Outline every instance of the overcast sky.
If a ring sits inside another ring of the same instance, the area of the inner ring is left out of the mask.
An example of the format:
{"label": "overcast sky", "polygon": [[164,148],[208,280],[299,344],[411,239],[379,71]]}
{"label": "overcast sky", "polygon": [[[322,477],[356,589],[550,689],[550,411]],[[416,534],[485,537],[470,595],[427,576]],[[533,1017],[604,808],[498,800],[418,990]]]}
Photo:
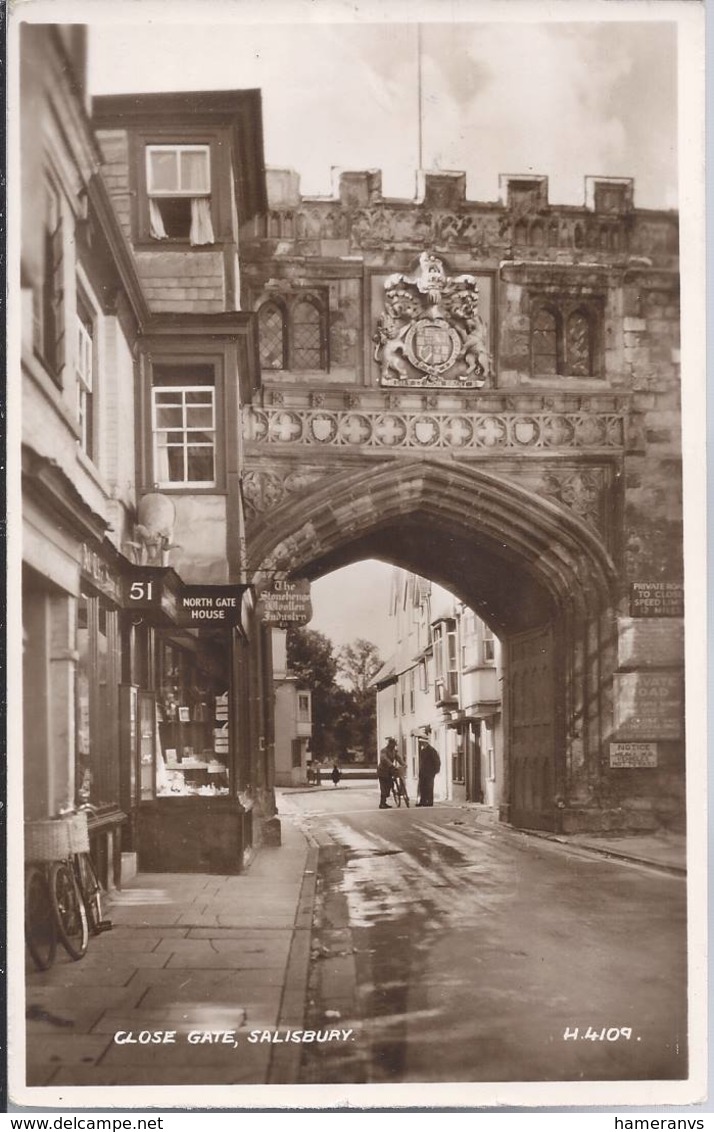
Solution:
{"label": "overcast sky", "polygon": [[[664,17],[659,22],[573,22],[585,5],[568,4],[567,22],[533,22],[535,14],[566,10],[562,4],[528,5],[527,23],[514,18],[523,7],[509,6],[505,22],[492,22],[495,3],[459,5],[452,0],[429,11],[479,13],[479,22],[421,24],[422,66],[423,167],[466,171],[469,199],[496,200],[500,173],[535,173],[549,176],[551,203],[583,203],[585,175],[632,176],[636,180],[635,200],[638,207],[669,208],[677,205],[677,28],[666,20],[668,4],[658,5]],[[399,10],[412,15],[412,22],[370,23],[350,12],[346,23],[325,22],[325,12],[346,12],[337,1],[318,0],[307,9],[297,0],[284,11],[307,13],[302,23],[268,22],[276,10],[274,2],[248,6],[253,22],[212,22],[213,5],[200,3],[201,23],[168,25],[160,8],[145,4],[143,24],[117,22],[137,13],[137,4],[126,3],[107,26],[90,25],[89,79],[91,93],[257,88],[262,90],[265,157],[268,166],[298,170],[304,194],[330,195],[334,169],[382,169],[384,195],[413,198],[419,161],[418,34],[414,17],[418,0]],[[372,561],[329,576],[313,585],[313,625],[340,645],[361,636],[375,641],[385,659],[391,649],[386,627],[391,568]],[[599,9],[607,16],[653,11],[652,5],[618,5]],[[247,8],[236,1],[217,10],[234,14]]]}
{"label": "overcast sky", "polygon": [[[437,23],[422,25],[423,167],[465,170],[470,199],[497,200],[499,172],[548,174],[553,203],[582,203],[585,175],[633,176],[636,180],[636,203],[641,207],[675,207],[677,202],[676,151],[676,26],[663,22]],[[384,195],[412,197],[418,163],[417,23],[371,24],[276,24],[212,23],[208,18],[199,25],[169,25],[163,21],[90,27],[90,88],[93,93],[257,87],[262,90],[265,154],[269,165],[299,170],[305,194],[330,194],[333,168],[382,168]],[[199,6],[208,17],[215,8]],[[473,3],[473,11],[489,10]]]}

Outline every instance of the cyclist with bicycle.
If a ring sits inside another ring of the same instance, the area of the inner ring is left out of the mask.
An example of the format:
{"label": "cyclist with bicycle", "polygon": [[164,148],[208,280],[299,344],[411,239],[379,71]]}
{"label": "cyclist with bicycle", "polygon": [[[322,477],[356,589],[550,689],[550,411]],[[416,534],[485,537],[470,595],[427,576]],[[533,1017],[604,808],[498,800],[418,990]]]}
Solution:
{"label": "cyclist with bicycle", "polygon": [[394,772],[393,758],[396,752],[396,742],[393,737],[388,737],[385,744],[380,753],[377,769],[377,774],[380,790],[380,799],[379,808],[391,808],[387,800],[391,792]]}
{"label": "cyclist with bicycle", "polygon": [[396,749],[396,743],[392,761],[393,769],[393,792],[398,806],[403,798],[407,807],[411,806],[405,782],[406,768],[405,763]]}

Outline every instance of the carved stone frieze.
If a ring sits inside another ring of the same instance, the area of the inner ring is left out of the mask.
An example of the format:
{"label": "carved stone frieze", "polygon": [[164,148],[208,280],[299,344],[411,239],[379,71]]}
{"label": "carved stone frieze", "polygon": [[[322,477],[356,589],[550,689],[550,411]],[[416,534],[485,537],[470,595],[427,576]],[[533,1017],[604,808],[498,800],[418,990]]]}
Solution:
{"label": "carved stone frieze", "polygon": [[370,449],[448,449],[494,451],[563,450],[621,450],[624,442],[625,416],[623,412],[458,412],[430,410],[412,412],[401,410],[353,410],[266,408],[247,407],[244,411],[244,434],[246,441],[258,444],[317,447],[360,447]]}
{"label": "carved stone frieze", "polygon": [[566,508],[609,541],[609,533],[611,529],[609,495],[613,477],[613,469],[608,466],[551,466],[545,469],[537,466],[520,465],[518,469],[512,468],[505,473],[504,477],[538,495]]}
{"label": "carved stone frieze", "polygon": [[580,470],[557,469],[544,473],[539,493],[567,507],[586,523],[600,531],[603,526],[603,510],[605,502],[605,492],[610,480],[608,470],[603,468],[588,468]]}
{"label": "carved stone frieze", "polygon": [[243,495],[249,517],[253,514],[261,514],[277,507],[289,496],[304,490],[334,470],[322,467],[305,466],[288,471],[256,469],[250,469],[245,472],[243,478]]}

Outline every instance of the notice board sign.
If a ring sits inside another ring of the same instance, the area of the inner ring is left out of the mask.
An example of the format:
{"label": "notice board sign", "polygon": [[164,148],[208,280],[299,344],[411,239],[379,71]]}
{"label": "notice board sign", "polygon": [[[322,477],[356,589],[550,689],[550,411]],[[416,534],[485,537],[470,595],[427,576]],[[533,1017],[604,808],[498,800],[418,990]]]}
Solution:
{"label": "notice board sign", "polygon": [[657,759],[658,752],[656,743],[629,742],[612,742],[610,746],[610,759],[609,764],[611,768],[653,768],[658,766]]}
{"label": "notice board sign", "polygon": [[616,673],[614,677],[615,705],[615,729],[619,741],[645,739],[677,740],[683,737],[683,693],[681,673],[669,671],[638,671],[626,673]]}
{"label": "notice board sign", "polygon": [[652,581],[654,582],[639,581],[631,583],[630,594],[630,617],[684,617],[684,603],[683,584],[679,582]]}

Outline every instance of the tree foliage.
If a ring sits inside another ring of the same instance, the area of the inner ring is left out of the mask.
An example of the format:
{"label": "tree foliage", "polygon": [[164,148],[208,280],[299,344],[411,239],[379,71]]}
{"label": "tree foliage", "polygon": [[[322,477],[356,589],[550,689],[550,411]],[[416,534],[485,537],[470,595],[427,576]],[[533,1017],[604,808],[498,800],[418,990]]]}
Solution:
{"label": "tree foliage", "polygon": [[354,642],[339,649],[337,656],[337,662],[338,670],[352,690],[361,694],[369,692],[371,682],[381,666],[381,661],[377,647],[371,642],[362,638],[357,638]]}
{"label": "tree foliage", "polygon": [[376,645],[361,638],[335,652],[331,641],[323,633],[303,628],[289,629],[287,636],[287,667],[298,679],[300,686],[311,692],[313,728],[312,745],[313,756],[317,759],[348,761],[350,750],[362,749],[369,760],[376,746],[376,694],[370,683],[381,664]]}

